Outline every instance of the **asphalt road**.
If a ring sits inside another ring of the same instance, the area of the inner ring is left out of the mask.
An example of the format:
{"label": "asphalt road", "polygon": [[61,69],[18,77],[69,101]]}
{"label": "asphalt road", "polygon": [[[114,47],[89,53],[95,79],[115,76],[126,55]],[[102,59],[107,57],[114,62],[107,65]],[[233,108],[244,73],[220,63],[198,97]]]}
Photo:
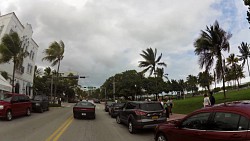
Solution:
{"label": "asphalt road", "polygon": [[57,108],[50,108],[50,110],[43,113],[34,113],[29,117],[20,117],[16,118],[11,121],[0,120],[0,140],[3,141],[101,141],[153,141],[153,130],[145,130],[141,131],[136,134],[130,134],[126,126],[121,124],[117,124],[114,118],[110,117],[107,112],[104,111],[104,105],[100,104],[97,104],[96,109],[96,119],[93,120],[89,119],[74,119],[72,115],[72,107],[68,106],[69,107]]}

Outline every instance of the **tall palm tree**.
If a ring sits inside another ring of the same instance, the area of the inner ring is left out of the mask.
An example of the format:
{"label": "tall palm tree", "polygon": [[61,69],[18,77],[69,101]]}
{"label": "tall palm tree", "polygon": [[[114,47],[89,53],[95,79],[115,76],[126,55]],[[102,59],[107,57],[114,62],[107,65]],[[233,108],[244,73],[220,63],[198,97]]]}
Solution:
{"label": "tall palm tree", "polygon": [[22,48],[22,43],[23,43],[20,39],[20,38],[17,32],[12,32],[9,34],[5,34],[1,40],[2,41],[0,45],[0,52],[1,56],[0,59],[0,63],[7,63],[11,61],[13,62],[13,66],[12,81],[12,92],[14,92],[14,88],[15,72],[16,70],[21,68],[23,61],[24,58],[28,56],[28,52],[26,50],[25,51],[23,46]]}
{"label": "tall palm tree", "polygon": [[[43,62],[44,60],[48,61],[52,63],[51,65],[52,67],[56,65],[58,65],[57,68],[56,76],[56,80],[58,80],[59,74],[59,72],[60,64],[64,56],[64,52],[65,46],[62,40],[58,43],[59,42],[54,41],[54,42],[50,44],[50,45],[47,50],[46,48],[44,52],[46,56],[43,59],[42,57]],[[56,93],[56,84],[55,86],[55,95]]]}
{"label": "tall palm tree", "polygon": [[225,88],[224,69],[224,64],[223,66],[224,59],[222,59],[223,55],[222,56],[222,51],[226,51],[229,52],[230,48],[229,39],[230,39],[232,35],[231,34],[226,32],[220,27],[218,22],[216,20],[214,24],[215,25],[213,25],[209,27],[207,26],[205,31],[202,30],[199,38],[195,40],[194,44],[195,50],[195,54],[199,56],[199,64],[200,68],[201,68],[205,67],[205,71],[209,72],[212,68],[214,64],[216,61],[215,68],[218,80],[222,80],[223,82],[224,98],[226,98]]}
{"label": "tall palm tree", "polygon": [[156,76],[155,72],[156,74],[156,69],[157,65],[162,66],[166,66],[164,67],[168,66],[163,62],[160,62],[160,61],[162,57],[162,52],[157,58],[157,50],[156,48],[154,52],[152,48],[147,48],[145,52],[144,49],[140,55],[144,58],[144,61],[139,61],[139,67],[141,67],[146,68],[141,72],[146,73],[144,72],[150,71],[149,76],[150,76],[154,73]]}
{"label": "tall palm tree", "polygon": [[249,75],[250,77],[250,73],[249,66],[248,57],[250,57],[250,50],[249,52],[250,45],[246,43],[242,42],[240,46],[238,46],[239,51],[241,54],[242,55],[238,55],[239,59],[239,61],[244,61],[242,63],[242,67],[244,67],[246,61],[247,63],[247,64]]}

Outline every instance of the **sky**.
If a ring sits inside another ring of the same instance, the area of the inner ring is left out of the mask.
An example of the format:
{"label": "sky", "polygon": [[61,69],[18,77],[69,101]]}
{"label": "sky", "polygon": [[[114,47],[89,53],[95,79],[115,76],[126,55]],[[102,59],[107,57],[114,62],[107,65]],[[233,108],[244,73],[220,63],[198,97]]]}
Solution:
{"label": "sky", "polygon": [[[46,55],[42,52],[53,42],[62,40],[65,45],[65,52],[64,57],[61,63],[60,72],[76,72],[81,76],[86,76],[87,78],[79,80],[79,84],[83,86],[90,86],[99,87],[110,77],[127,70],[134,70],[141,71],[144,69],[138,67],[140,61],[144,61],[140,54],[148,48],[157,49],[157,55],[163,54],[161,61],[168,65],[163,69],[168,75],[169,79],[185,79],[189,74],[197,76],[203,70],[199,68],[198,61],[198,57],[194,53],[194,41],[199,37],[201,30],[205,30],[207,26],[213,25],[216,19],[222,28],[233,35],[230,40],[230,53],[223,53],[226,57],[232,53],[239,55],[238,46],[243,42],[250,42],[250,26],[246,19],[247,8],[244,4],[242,0],[143,0],[44,0],[0,0],[0,11],[2,15],[12,12],[14,12],[24,26],[27,22],[32,25],[33,33],[33,38],[39,46],[36,63],[39,68],[44,68],[51,65],[41,59]],[[244,69],[246,77],[242,82],[249,80],[246,67]]]}

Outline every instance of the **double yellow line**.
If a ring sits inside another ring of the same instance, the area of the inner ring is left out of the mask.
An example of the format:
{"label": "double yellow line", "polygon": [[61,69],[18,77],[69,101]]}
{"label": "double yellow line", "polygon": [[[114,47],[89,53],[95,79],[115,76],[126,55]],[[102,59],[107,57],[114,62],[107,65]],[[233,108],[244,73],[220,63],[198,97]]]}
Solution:
{"label": "double yellow line", "polygon": [[57,141],[64,132],[72,122],[73,120],[73,116],[70,116],[58,129],[54,132],[53,133],[50,137],[45,140],[46,141]]}

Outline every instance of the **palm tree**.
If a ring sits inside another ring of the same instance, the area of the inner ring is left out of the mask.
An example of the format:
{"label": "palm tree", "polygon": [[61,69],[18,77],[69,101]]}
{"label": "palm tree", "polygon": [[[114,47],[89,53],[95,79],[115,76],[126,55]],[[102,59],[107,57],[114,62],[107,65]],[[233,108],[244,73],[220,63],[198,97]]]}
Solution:
{"label": "palm tree", "polygon": [[249,75],[250,77],[250,73],[249,66],[248,57],[250,57],[250,50],[249,52],[250,45],[246,43],[242,42],[240,47],[239,45],[238,47],[239,51],[241,54],[242,55],[238,55],[239,59],[239,61],[244,61],[242,63],[242,67],[244,67],[246,61],[247,63]]}
{"label": "palm tree", "polygon": [[[54,41],[53,44],[52,42],[47,50],[46,48],[44,52],[46,56],[41,60],[45,61],[44,60],[48,61],[52,63],[51,65],[52,67],[56,65],[58,65],[57,68],[56,77],[57,81],[59,76],[59,71],[61,60],[63,59],[64,55],[64,50],[65,46],[62,40],[58,43],[59,42]],[[56,92],[56,84],[55,86],[55,94]]]}
{"label": "palm tree", "polygon": [[0,45],[0,55],[1,53],[0,63],[7,63],[11,61],[13,62],[13,66],[12,81],[12,92],[14,92],[14,88],[15,72],[17,69],[21,69],[23,63],[23,59],[28,56],[28,52],[26,50],[25,51],[23,46],[22,48],[22,44],[23,42],[21,41],[17,32],[12,32],[9,34],[5,34],[1,40],[2,41]]}
{"label": "palm tree", "polygon": [[154,73],[156,76],[156,69],[157,65],[162,66],[166,66],[164,67],[168,66],[163,62],[160,62],[162,56],[162,52],[157,58],[157,49],[155,49],[155,53],[152,48],[147,48],[145,52],[143,49],[141,56],[146,60],[142,61],[139,61],[139,67],[141,67],[146,68],[141,72],[144,73],[148,71],[150,71],[149,76],[150,76]]}
{"label": "palm tree", "polygon": [[207,72],[205,70],[204,72],[200,72],[198,75],[198,82],[200,86],[206,89],[206,87],[209,93],[210,91],[210,85],[211,85],[213,80],[213,76],[210,76],[212,75]]}
{"label": "palm tree", "polygon": [[230,39],[232,35],[231,34],[226,32],[221,28],[220,28],[219,24],[216,20],[214,24],[215,25],[213,25],[209,27],[207,26],[205,31],[202,30],[199,38],[194,42],[195,50],[195,54],[200,56],[199,57],[199,64],[200,68],[201,68],[205,67],[205,71],[209,72],[212,68],[214,64],[216,61],[215,68],[218,80],[222,80],[223,82],[224,98],[226,98],[225,88],[224,69],[224,64],[223,66],[224,59],[222,59],[222,51],[226,51],[229,52],[230,48],[229,39]]}

